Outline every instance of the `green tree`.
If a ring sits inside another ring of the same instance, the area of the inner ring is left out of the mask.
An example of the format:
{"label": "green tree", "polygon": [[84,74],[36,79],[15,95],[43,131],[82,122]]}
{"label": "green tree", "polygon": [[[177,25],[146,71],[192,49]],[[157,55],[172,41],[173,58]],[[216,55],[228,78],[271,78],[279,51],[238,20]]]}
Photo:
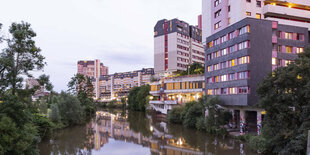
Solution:
{"label": "green tree", "polygon": [[84,108],[86,117],[87,116],[92,116],[95,112],[95,106],[93,98],[94,96],[94,88],[91,81],[90,77],[85,76],[81,74],[78,74],[74,76],[68,84],[69,92],[70,92],[77,95],[77,97],[81,103],[81,104]]}
{"label": "green tree", "polygon": [[83,109],[80,102],[77,97],[73,96],[70,94],[63,92],[61,92],[59,96],[58,102],[58,106],[62,122],[66,125],[71,125],[80,124],[82,121],[83,123]]}
{"label": "green tree", "polygon": [[40,53],[41,50],[35,45],[35,41],[32,39],[37,35],[31,28],[29,23],[22,22],[20,23],[13,23],[10,28],[9,31],[12,37],[9,39],[7,39],[7,47],[0,55],[1,58],[0,63],[1,68],[0,75],[1,79],[0,83],[2,90],[1,89],[2,94],[5,89],[11,89],[11,94],[16,96],[17,89],[22,88],[22,84],[23,80],[22,76],[26,76],[31,77],[30,71],[43,69],[44,65],[45,65],[44,61],[44,57]]}
{"label": "green tree", "polygon": [[182,114],[184,110],[184,107],[178,106],[176,107],[175,107],[171,110],[168,112],[167,117],[168,122],[173,123],[181,124],[183,120],[182,119]]}
{"label": "green tree", "polygon": [[61,117],[58,106],[57,104],[52,104],[51,107],[51,111],[49,115],[49,119],[50,118],[52,122],[57,123],[59,123],[61,119]]}
{"label": "green tree", "polygon": [[130,90],[128,97],[128,106],[130,110],[139,111],[145,111],[147,107],[148,103],[148,99],[150,88],[150,86],[148,85],[144,85],[140,87],[135,87]]}
{"label": "green tree", "polygon": [[310,65],[310,46],[302,53],[299,56],[295,61],[295,63],[290,64],[286,67],[277,68],[273,73],[270,74],[261,82],[257,91],[261,100],[259,106],[267,111],[263,124],[263,131],[262,136],[267,143],[267,150],[281,154],[305,154],[306,152],[307,131],[310,130]]}

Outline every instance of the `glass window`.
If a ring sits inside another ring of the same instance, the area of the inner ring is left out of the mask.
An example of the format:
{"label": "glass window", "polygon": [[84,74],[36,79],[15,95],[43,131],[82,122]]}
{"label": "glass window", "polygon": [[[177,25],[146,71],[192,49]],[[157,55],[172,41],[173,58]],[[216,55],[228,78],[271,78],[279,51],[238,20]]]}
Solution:
{"label": "glass window", "polygon": [[256,16],[257,19],[261,19],[261,14],[257,13]]}

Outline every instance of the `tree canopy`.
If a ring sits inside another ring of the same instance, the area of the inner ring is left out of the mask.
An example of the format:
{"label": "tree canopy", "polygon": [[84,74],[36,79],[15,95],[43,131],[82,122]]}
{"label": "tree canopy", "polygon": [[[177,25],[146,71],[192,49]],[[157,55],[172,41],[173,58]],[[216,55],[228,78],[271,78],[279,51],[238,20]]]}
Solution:
{"label": "tree canopy", "polygon": [[290,64],[286,67],[282,67],[275,70],[271,73],[261,82],[257,91],[261,99],[260,105],[259,106],[267,111],[263,125],[263,131],[262,136],[265,140],[267,144],[267,150],[281,154],[306,154],[307,135],[307,131],[310,130],[310,47],[305,49],[304,53],[301,53],[294,63]]}

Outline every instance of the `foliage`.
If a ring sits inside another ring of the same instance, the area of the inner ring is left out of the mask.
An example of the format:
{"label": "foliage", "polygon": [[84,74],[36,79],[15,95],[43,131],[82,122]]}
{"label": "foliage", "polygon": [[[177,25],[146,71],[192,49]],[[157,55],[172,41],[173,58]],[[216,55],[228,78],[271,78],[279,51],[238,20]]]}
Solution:
{"label": "foliage", "polygon": [[205,71],[203,64],[202,64],[195,62],[193,63],[187,67],[186,71],[177,71],[176,74],[177,76],[192,75],[200,74],[204,74],[204,69]]}
{"label": "foliage", "polygon": [[132,88],[129,93],[128,98],[128,106],[130,110],[139,111],[145,111],[148,103],[148,99],[150,88],[150,86],[148,85],[142,85],[144,86],[136,87]]}
{"label": "foliage", "polygon": [[108,109],[109,108],[115,108],[117,103],[117,100],[113,100],[111,101],[107,104]]}
{"label": "foliage", "polygon": [[176,107],[173,108],[173,109],[168,112],[167,117],[168,122],[173,123],[181,124],[182,122],[182,118],[181,118],[184,108],[185,107],[178,106]]}
{"label": "foliage", "polygon": [[262,136],[267,140],[267,149],[275,153],[284,154],[306,154],[306,144],[307,132],[310,128],[310,118],[309,120],[310,107],[310,46],[304,52],[300,54],[293,64],[290,64],[286,67],[282,67],[277,69],[266,77],[266,79],[261,82],[257,91],[261,99],[259,106],[267,111],[264,121],[263,132]]}
{"label": "foliage", "polygon": [[192,105],[186,112],[183,122],[183,125],[188,128],[195,128],[196,126],[197,119],[198,119],[203,116],[204,116],[204,108],[201,104],[197,103],[196,103]]}
{"label": "foliage", "polygon": [[51,106],[51,110],[49,115],[49,119],[50,118],[52,122],[57,123],[61,121],[61,117],[60,112],[58,106],[58,104],[52,104]]}
{"label": "foliage", "polygon": [[[79,124],[83,122],[83,109],[80,102],[77,97],[76,97],[64,92],[61,92],[59,96],[58,103],[57,103],[59,110],[61,118],[61,122],[66,125],[72,125]],[[53,111],[52,112],[53,114]]]}
{"label": "foliage", "polygon": [[13,120],[6,116],[2,116],[0,122],[0,154],[30,154],[28,155],[34,154],[38,154],[38,151],[37,144],[40,140],[39,136],[36,129],[33,125],[28,123],[21,125],[18,126]]}
{"label": "foliage", "polygon": [[78,99],[81,103],[81,104],[84,108],[85,112],[85,115],[90,117],[91,116],[95,113],[95,106],[93,98],[94,96],[94,88],[91,80],[90,77],[85,76],[81,74],[78,74],[73,77],[72,77],[70,82],[68,84],[69,92],[72,94],[76,94]]}
{"label": "foliage", "polygon": [[265,152],[268,150],[266,149],[267,147],[268,142],[267,141],[263,136],[259,135],[260,136],[250,136],[248,142],[251,148],[255,149],[256,150],[261,153]]}
{"label": "foliage", "polygon": [[44,65],[45,65],[44,61],[44,57],[40,54],[40,48],[36,47],[35,42],[33,39],[36,35],[36,34],[31,28],[29,23],[22,22],[20,23],[13,23],[9,30],[12,38],[7,39],[7,47],[0,55],[0,94],[3,94],[6,89],[11,88],[11,94],[15,96],[17,89],[22,88],[22,84],[23,80],[22,76],[26,76],[31,77],[30,71],[43,69]]}
{"label": "foliage", "polygon": [[34,124],[38,127],[37,128],[39,134],[41,138],[42,139],[46,138],[45,137],[50,135],[52,131],[53,125],[53,123],[49,121],[50,120],[46,117],[39,114],[34,114],[33,119]]}

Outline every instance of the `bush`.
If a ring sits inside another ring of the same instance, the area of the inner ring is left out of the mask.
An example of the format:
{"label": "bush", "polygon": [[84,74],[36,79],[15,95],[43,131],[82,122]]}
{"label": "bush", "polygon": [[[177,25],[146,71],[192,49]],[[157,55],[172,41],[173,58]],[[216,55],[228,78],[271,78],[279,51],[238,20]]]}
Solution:
{"label": "bush", "polygon": [[249,140],[248,141],[249,145],[252,149],[256,150],[261,153],[263,153],[267,151],[267,141],[263,136],[259,135],[260,136],[250,136]]}
{"label": "bush", "polygon": [[50,135],[52,131],[53,126],[54,126],[52,122],[50,122],[50,120],[46,117],[39,114],[34,114],[33,119],[34,124],[37,126],[37,129],[41,138],[42,139],[46,138],[45,137]]}
{"label": "bush", "polygon": [[168,112],[167,117],[168,122],[173,123],[181,124],[182,122],[182,118],[181,118],[183,110],[184,110],[184,107],[178,106],[176,107],[175,107],[170,111]]}
{"label": "bush", "polygon": [[148,104],[148,99],[150,88],[150,86],[148,85],[144,85],[140,87],[135,87],[130,90],[128,97],[128,106],[130,110],[137,111],[145,111],[146,108]]}
{"label": "bush", "polygon": [[81,124],[83,121],[83,113],[84,111],[79,100],[76,97],[66,93],[62,92],[59,97],[58,106],[60,113],[62,123],[66,124],[64,125],[70,125]]}
{"label": "bush", "polygon": [[111,101],[107,104],[108,109],[109,108],[115,108],[116,106],[117,100],[113,100]]}
{"label": "bush", "polygon": [[206,120],[204,116],[197,118],[196,127],[198,130],[205,131],[206,129]]}
{"label": "bush", "polygon": [[196,127],[196,123],[198,119],[199,118],[203,116],[204,116],[204,108],[201,104],[197,103],[195,103],[193,104],[188,109],[188,110],[185,115],[183,122],[184,126],[188,128],[194,128]]}

